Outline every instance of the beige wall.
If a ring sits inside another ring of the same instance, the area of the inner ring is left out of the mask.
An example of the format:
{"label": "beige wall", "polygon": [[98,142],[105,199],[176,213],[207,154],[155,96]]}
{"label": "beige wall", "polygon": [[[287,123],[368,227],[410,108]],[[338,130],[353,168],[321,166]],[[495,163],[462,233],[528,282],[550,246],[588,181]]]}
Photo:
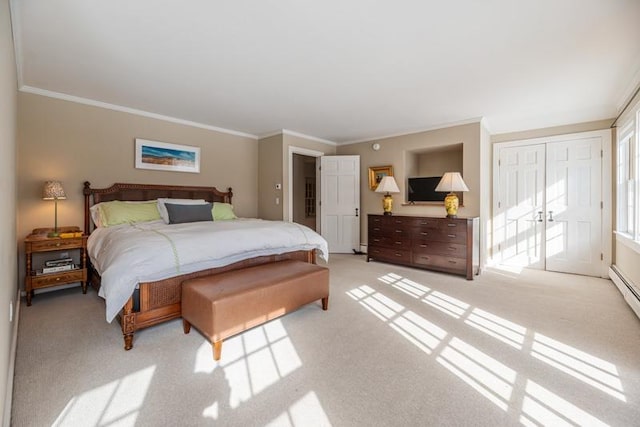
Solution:
{"label": "beige wall", "polygon": [[283,184],[283,148],[282,135],[279,134],[259,140],[259,179],[258,190],[259,194],[258,203],[258,217],[270,220],[283,220],[283,189],[277,190],[276,184]]}
{"label": "beige wall", "polygon": [[[461,144],[463,148],[462,161],[462,175],[470,191],[464,194],[464,206],[459,209],[459,216],[478,216],[480,212],[480,200],[487,188],[481,188],[481,139],[480,122],[395,137],[347,145],[338,146],[337,155],[360,155],[361,169],[361,209],[364,217],[361,223],[361,242],[366,243],[367,214],[382,213],[382,196],[368,188],[368,167],[391,165],[394,169],[394,174],[400,190],[399,194],[394,195],[393,213],[400,214],[434,216],[446,216],[444,204],[432,205],[405,205],[407,177],[416,173],[418,166],[413,153],[430,149],[436,149]],[[374,142],[380,143],[380,151],[374,151],[371,147]]]}
{"label": "beige wall", "polygon": [[[430,152],[418,154],[417,172],[416,176],[440,176],[447,172],[454,171],[461,172],[463,167],[463,151],[461,146],[452,150],[439,151],[434,153]],[[406,177],[413,176],[414,175],[409,175]]]}
{"label": "beige wall", "polygon": [[[12,347],[16,323],[15,309],[17,301],[17,284],[16,209],[16,141],[17,103],[17,83],[8,0],[1,0],[0,5],[0,192],[4,201],[0,204],[0,295],[0,311],[3,315],[0,319],[0,423],[7,426],[10,414],[13,367],[12,363],[13,358]],[[13,322],[9,322],[8,312],[10,303],[14,310]]]}
{"label": "beige wall", "polygon": [[[53,226],[53,205],[40,199],[44,180],[62,180],[68,199],[58,203],[59,225],[83,225],[83,182],[88,179],[95,188],[103,187],[119,182],[214,186],[222,190],[232,187],[234,194],[233,203],[238,216],[253,217],[257,216],[258,142],[254,139],[217,132],[32,94],[20,93],[18,99],[18,239],[22,240],[33,228]],[[134,168],[134,146],[136,137],[159,141],[196,146],[201,148],[201,172],[197,174],[190,173],[142,170]]]}

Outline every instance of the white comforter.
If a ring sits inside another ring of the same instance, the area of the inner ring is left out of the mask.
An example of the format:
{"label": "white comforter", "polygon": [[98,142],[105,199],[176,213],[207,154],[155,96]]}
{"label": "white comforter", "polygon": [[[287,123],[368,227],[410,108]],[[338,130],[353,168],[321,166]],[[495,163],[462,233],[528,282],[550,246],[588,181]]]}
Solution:
{"label": "white comforter", "polygon": [[228,221],[199,222],[168,225],[161,221],[156,221],[139,224],[100,228],[93,231],[88,240],[88,253],[92,263],[100,274],[102,279],[99,295],[106,299],[106,320],[111,322],[133,293],[137,283],[160,280],[204,269],[222,266],[257,256],[283,253],[298,250],[318,249],[323,259],[328,260],[328,246],[326,240],[310,229],[299,224],[255,219],[239,219]]}

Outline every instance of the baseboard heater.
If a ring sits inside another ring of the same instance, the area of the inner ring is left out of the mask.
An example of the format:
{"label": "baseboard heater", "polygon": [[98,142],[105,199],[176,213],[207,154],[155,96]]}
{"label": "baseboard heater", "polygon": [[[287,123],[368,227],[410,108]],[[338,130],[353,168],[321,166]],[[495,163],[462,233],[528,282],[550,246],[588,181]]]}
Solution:
{"label": "baseboard heater", "polygon": [[609,276],[619,290],[622,294],[625,300],[639,318],[640,318],[640,290],[633,285],[617,268],[614,264],[609,269]]}

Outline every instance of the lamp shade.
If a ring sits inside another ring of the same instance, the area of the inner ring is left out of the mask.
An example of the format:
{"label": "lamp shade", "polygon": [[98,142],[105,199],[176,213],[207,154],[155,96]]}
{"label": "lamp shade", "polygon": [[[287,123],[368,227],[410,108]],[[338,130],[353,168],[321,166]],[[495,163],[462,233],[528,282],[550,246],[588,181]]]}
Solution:
{"label": "lamp shade", "polygon": [[42,195],[43,200],[62,200],[66,199],[66,195],[60,181],[46,181],[44,185],[43,192],[43,197]]}
{"label": "lamp shade", "polygon": [[434,191],[443,192],[450,192],[465,191],[469,191],[469,189],[464,182],[459,172],[446,172],[443,176]]}
{"label": "lamp shade", "polygon": [[385,176],[381,181],[375,191],[376,192],[399,193],[400,191],[395,180],[392,176]]}

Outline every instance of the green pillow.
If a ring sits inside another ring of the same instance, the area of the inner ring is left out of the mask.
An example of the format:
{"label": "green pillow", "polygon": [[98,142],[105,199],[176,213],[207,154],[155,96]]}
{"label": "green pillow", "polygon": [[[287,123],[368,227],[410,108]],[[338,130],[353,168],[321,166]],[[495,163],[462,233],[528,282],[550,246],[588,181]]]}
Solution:
{"label": "green pillow", "polygon": [[233,210],[233,205],[226,203],[214,202],[212,210],[213,217],[214,221],[223,220],[229,220],[237,218]]}
{"label": "green pillow", "polygon": [[157,206],[157,201],[153,201],[138,203],[129,203],[121,201],[114,201],[102,203],[100,208],[101,214],[102,226],[107,227],[122,224],[152,221],[161,219]]}

